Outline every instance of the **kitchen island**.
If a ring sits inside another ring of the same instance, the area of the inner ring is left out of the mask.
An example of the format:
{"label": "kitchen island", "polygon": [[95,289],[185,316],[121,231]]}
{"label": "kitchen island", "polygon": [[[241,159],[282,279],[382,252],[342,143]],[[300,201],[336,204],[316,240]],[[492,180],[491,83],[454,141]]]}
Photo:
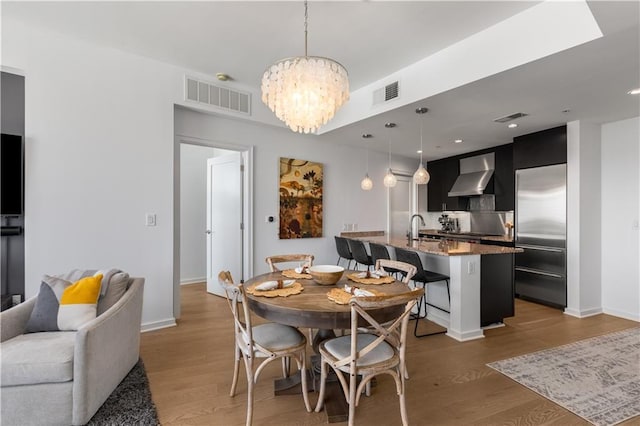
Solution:
{"label": "kitchen island", "polygon": [[[452,240],[414,240],[410,244],[404,239],[380,236],[376,237],[358,237],[359,240],[386,245],[394,258],[396,247],[414,250],[420,254],[425,268],[450,276],[450,295],[449,316],[432,308],[429,312],[429,317],[439,324],[447,328],[447,335],[459,341],[466,341],[484,337],[482,326],[500,325],[503,319],[514,315],[514,295],[513,278],[514,254],[523,250],[515,248],[464,242]],[[431,295],[434,284],[429,284],[427,293]]]}

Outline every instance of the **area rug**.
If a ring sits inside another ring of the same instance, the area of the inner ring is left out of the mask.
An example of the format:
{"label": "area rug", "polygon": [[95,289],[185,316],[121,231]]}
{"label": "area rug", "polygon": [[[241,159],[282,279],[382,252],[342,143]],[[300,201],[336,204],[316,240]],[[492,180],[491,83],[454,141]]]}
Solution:
{"label": "area rug", "polygon": [[157,415],[156,408],[152,400],[149,384],[141,358],[92,418],[87,425],[94,426],[120,426],[125,425],[156,426],[160,424]]}
{"label": "area rug", "polygon": [[632,417],[640,415],[640,328],[629,329],[529,354],[487,364],[490,367],[554,402],[597,426],[607,426],[614,425]]}

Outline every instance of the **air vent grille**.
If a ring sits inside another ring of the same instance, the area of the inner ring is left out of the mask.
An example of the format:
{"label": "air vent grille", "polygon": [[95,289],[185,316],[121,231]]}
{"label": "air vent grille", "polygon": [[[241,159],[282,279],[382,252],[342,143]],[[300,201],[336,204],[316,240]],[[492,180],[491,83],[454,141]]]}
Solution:
{"label": "air vent grille", "polygon": [[231,111],[250,115],[250,106],[251,94],[219,86],[212,83],[185,76],[185,100],[216,107]]}
{"label": "air vent grille", "polygon": [[373,103],[374,105],[392,100],[399,97],[399,85],[397,81],[380,88],[374,91],[373,94]]}
{"label": "air vent grille", "polygon": [[518,112],[512,114],[494,119],[493,121],[499,123],[503,123],[514,120],[518,118],[524,117],[528,115],[528,114],[520,112]]}

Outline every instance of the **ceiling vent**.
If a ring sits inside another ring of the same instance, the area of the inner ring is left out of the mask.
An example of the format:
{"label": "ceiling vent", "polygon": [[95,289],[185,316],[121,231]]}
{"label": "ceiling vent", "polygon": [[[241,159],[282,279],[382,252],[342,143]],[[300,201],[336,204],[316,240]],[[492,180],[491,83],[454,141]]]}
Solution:
{"label": "ceiling vent", "polygon": [[185,100],[216,107],[229,111],[250,115],[250,103],[251,97],[250,93],[243,92],[215,85],[215,84],[190,77],[185,76]]}
{"label": "ceiling vent", "polygon": [[373,94],[373,103],[374,105],[382,103],[398,98],[399,94],[399,85],[397,81],[380,88],[374,91]]}
{"label": "ceiling vent", "polygon": [[524,117],[528,115],[529,114],[519,112],[512,114],[495,119],[492,121],[499,123],[503,123],[514,120],[518,118]]}

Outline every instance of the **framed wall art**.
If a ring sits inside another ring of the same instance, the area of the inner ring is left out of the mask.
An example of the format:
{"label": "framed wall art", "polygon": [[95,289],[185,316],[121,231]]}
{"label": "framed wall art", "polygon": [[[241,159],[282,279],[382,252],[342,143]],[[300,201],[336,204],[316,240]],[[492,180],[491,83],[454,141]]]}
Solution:
{"label": "framed wall art", "polygon": [[317,238],[323,236],[323,164],[304,160],[281,157],[279,165],[279,203],[280,207],[279,218],[279,239],[308,238]]}

